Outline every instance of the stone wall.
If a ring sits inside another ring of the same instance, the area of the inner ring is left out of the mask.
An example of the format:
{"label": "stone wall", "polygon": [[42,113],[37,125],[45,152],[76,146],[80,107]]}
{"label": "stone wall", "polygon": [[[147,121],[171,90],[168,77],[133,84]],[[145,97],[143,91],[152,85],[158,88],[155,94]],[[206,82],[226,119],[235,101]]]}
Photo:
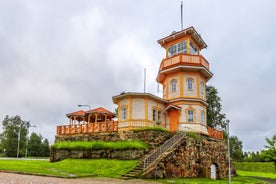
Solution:
{"label": "stone wall", "polygon": [[[204,137],[199,138],[198,140],[190,137],[186,137],[179,146],[168,154],[160,158],[159,162],[153,166],[145,173],[144,173],[143,177],[148,178],[166,178],[181,177],[179,178],[188,177],[202,177],[211,178],[211,165],[215,166],[216,171],[215,175],[217,179],[222,178],[228,176],[228,157],[227,146],[225,142],[208,139]],[[234,173],[234,167],[235,166],[231,165],[231,173]]]}
{"label": "stone wall", "polygon": [[[227,146],[225,142],[216,140],[203,136],[196,137],[186,136],[182,141],[180,145],[162,155],[154,165],[143,174],[143,177],[148,178],[161,178],[184,177],[202,177],[211,178],[211,167],[215,168],[215,176],[217,179],[227,177],[228,175],[228,157]],[[76,150],[72,151],[66,150],[51,150],[50,161],[56,161],[68,158],[96,158],[119,159],[125,160],[130,159],[140,159],[154,149],[161,145],[174,134],[162,131],[155,131],[151,130],[144,131],[138,130],[140,131],[124,131],[113,133],[96,133],[84,135],[56,136],[56,142],[65,141],[92,141],[97,140],[104,141],[141,140],[150,145],[150,150],[125,150],[121,151],[107,150],[96,150],[90,151]],[[234,166],[231,164],[231,172],[234,173]]]}
{"label": "stone wall", "polygon": [[173,135],[168,132],[164,131],[144,130],[135,130],[133,131],[125,131],[106,133],[77,134],[71,135],[58,135],[54,138],[56,143],[64,141],[111,141],[134,140],[140,140],[148,144],[149,144],[150,150],[123,150],[121,151],[115,150],[61,150],[51,149],[50,156],[50,161],[53,162],[62,160],[68,158],[88,158],[93,159],[97,158],[118,159],[124,160],[137,159],[141,158],[151,150],[158,146],[162,144]]}
{"label": "stone wall", "polygon": [[147,151],[143,150],[51,150],[50,160],[51,162],[60,161],[67,158],[82,159],[97,159],[101,158],[110,159],[131,160],[138,159],[142,157],[145,153]]}

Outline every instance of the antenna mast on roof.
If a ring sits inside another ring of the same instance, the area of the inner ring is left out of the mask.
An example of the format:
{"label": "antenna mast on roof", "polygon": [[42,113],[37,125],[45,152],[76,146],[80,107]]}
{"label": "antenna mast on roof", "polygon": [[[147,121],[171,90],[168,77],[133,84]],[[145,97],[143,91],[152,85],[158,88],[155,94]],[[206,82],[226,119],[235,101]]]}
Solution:
{"label": "antenna mast on roof", "polygon": [[181,1],[181,30],[183,30],[183,1]]}

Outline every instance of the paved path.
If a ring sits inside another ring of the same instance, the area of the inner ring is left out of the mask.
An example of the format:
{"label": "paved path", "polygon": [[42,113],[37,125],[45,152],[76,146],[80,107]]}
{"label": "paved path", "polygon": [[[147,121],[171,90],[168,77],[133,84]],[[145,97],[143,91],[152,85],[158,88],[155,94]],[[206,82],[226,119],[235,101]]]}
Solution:
{"label": "paved path", "polygon": [[30,175],[20,174],[10,173],[0,172],[0,184],[156,184],[159,182],[147,181],[138,179],[126,180],[119,179],[105,178],[81,178],[69,179],[52,177],[40,176]]}

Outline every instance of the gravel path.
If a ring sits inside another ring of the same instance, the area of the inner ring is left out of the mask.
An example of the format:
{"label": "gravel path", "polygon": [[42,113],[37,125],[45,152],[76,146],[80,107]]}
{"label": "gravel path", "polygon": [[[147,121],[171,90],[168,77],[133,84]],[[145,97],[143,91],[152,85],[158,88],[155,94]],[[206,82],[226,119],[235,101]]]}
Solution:
{"label": "gravel path", "polygon": [[52,177],[40,176],[30,175],[20,174],[10,173],[0,172],[0,184],[156,184],[159,182],[148,181],[137,179],[126,180],[109,178],[78,178],[72,179],[60,178]]}

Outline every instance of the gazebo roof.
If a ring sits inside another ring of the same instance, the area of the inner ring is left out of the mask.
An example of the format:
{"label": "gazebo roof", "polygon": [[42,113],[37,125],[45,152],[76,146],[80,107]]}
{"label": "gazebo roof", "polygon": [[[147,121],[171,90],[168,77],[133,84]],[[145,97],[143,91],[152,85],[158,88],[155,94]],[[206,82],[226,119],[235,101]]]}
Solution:
{"label": "gazebo roof", "polygon": [[84,116],[85,115],[85,111],[81,110],[73,112],[65,115],[68,117],[73,116]]}
{"label": "gazebo roof", "polygon": [[109,115],[113,117],[115,117],[115,114],[102,107],[100,107],[98,108],[92,109],[88,111],[85,112],[85,114],[104,114]]}

